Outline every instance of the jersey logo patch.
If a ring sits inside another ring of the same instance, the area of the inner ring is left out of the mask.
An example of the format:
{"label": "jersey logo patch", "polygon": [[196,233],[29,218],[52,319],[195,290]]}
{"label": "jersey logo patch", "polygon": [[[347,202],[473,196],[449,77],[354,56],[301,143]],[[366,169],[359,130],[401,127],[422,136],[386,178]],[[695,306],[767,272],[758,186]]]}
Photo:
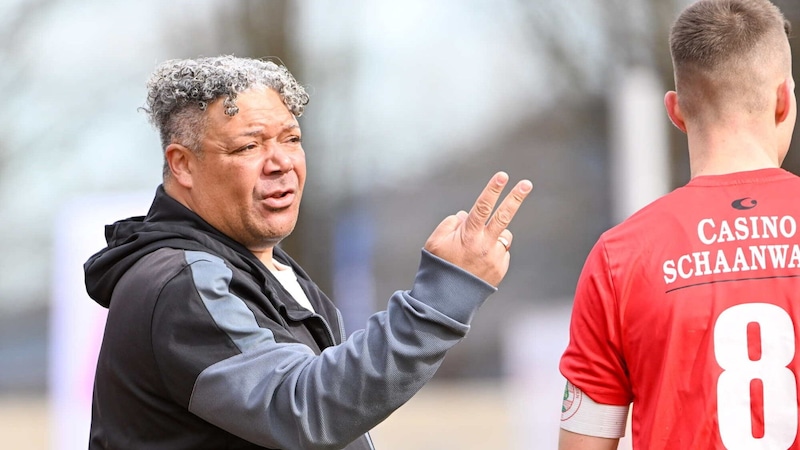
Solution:
{"label": "jersey logo patch", "polygon": [[735,200],[730,204],[734,209],[741,210],[748,210],[754,208],[758,204],[757,200],[747,197]]}
{"label": "jersey logo patch", "polygon": [[568,382],[567,381],[563,397],[561,421],[564,421],[569,419],[577,413],[582,402],[583,396],[583,392],[575,387],[572,383]]}

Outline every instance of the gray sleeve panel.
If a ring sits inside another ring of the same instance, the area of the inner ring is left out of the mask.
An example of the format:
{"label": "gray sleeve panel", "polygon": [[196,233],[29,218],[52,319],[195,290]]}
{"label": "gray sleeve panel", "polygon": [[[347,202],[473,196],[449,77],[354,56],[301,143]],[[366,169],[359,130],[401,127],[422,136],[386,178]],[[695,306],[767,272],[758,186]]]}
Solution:
{"label": "gray sleeve panel", "polygon": [[193,280],[204,305],[215,322],[220,326],[243,353],[253,348],[258,348],[275,342],[274,336],[270,329],[263,328],[258,325],[253,313],[241,299],[233,295],[229,290],[233,272],[226,266],[221,258],[207,253],[195,251],[185,251],[186,262],[191,265]]}
{"label": "gray sleeve panel", "polygon": [[[200,417],[250,441],[269,448],[298,449],[334,449],[343,447],[379,423],[416,393],[434,374],[442,362],[446,351],[462,339],[469,329],[469,319],[495,288],[434,256],[423,252],[422,263],[412,291],[398,291],[391,297],[387,309],[371,316],[365,329],[356,332],[345,343],[326,349],[317,357],[303,344],[280,343],[262,338],[248,338],[237,335],[253,328],[255,334],[262,334],[251,315],[252,324],[243,324],[245,315],[236,313],[242,301],[229,293],[225,287],[216,286],[208,290],[224,300],[208,310],[220,326],[233,331],[236,342],[243,342],[243,353],[214,364],[202,372],[196,381],[189,409]],[[197,277],[198,288],[209,279],[220,278],[216,275]],[[215,263],[208,270],[219,270],[220,264]]]}

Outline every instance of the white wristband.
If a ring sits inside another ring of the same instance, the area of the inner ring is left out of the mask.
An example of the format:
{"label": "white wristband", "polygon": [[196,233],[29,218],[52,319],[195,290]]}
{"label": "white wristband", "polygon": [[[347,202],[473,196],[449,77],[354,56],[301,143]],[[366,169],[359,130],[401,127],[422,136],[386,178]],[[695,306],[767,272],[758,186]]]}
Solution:
{"label": "white wristband", "polygon": [[598,404],[567,380],[562,407],[561,422],[561,429],[584,435],[615,439],[620,438],[625,435],[629,405],[625,406]]}

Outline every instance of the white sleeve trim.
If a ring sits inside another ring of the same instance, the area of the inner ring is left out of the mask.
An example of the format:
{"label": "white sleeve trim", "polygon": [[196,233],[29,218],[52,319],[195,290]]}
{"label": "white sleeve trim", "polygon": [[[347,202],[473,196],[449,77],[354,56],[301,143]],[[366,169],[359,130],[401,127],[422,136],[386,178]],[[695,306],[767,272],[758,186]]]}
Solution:
{"label": "white sleeve trim", "polygon": [[621,438],[625,435],[629,406],[598,404],[567,380],[563,401],[560,427],[565,430],[576,433],[591,436],[615,439]]}

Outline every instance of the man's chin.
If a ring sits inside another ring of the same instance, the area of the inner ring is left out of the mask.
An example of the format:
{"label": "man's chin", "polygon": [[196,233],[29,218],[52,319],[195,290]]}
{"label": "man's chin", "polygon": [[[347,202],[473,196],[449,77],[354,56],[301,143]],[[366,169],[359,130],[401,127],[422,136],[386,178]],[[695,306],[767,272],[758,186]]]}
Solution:
{"label": "man's chin", "polygon": [[273,229],[269,231],[262,235],[261,241],[263,246],[268,247],[272,247],[276,246],[282,242],[286,238],[290,236],[294,229],[294,223],[292,226],[281,229]]}

